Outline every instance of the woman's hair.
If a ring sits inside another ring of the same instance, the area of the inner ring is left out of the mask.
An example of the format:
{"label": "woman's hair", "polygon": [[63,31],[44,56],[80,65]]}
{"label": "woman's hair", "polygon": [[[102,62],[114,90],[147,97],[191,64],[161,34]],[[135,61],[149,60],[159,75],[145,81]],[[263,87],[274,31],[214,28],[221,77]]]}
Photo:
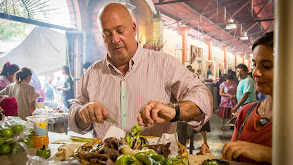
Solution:
{"label": "woman's hair", "polygon": [[19,70],[19,66],[15,64],[10,64],[10,62],[6,62],[8,63],[5,63],[2,69],[1,74],[1,75],[6,76],[7,76],[7,73],[10,73],[10,75],[15,75],[13,74]]}
{"label": "woman's hair", "polygon": [[69,75],[70,75],[70,71],[68,66],[66,65],[62,67],[62,71],[63,70]]}
{"label": "woman's hair", "polygon": [[234,78],[232,74],[228,74],[227,76],[227,80],[233,80]]}
{"label": "woman's hair", "polygon": [[29,76],[32,75],[32,71],[28,68],[24,67],[22,68],[17,73],[16,71],[15,78],[16,82],[19,83],[20,83]]}
{"label": "woman's hair", "polygon": [[252,52],[256,46],[260,45],[264,45],[268,47],[269,48],[273,49],[273,43],[274,39],[273,38],[274,34],[273,34],[274,32],[273,31],[271,32],[266,33],[255,41],[252,46]]}

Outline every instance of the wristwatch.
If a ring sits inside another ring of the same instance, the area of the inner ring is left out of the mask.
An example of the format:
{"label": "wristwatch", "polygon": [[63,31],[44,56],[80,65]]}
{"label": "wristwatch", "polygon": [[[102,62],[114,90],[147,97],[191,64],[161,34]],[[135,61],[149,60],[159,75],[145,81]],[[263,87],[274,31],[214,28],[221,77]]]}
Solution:
{"label": "wristwatch", "polygon": [[168,106],[170,106],[170,107],[175,109],[176,113],[175,117],[169,121],[172,122],[177,122],[180,118],[180,107],[178,103],[169,103]]}

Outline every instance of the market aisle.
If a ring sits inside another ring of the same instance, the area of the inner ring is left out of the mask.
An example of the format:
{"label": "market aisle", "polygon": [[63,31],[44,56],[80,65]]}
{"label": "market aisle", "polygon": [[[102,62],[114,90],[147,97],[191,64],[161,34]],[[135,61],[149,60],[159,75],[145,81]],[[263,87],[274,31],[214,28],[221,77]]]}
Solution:
{"label": "market aisle", "polygon": [[[207,133],[207,138],[208,144],[212,153],[213,154],[218,157],[222,157],[221,152],[221,150],[225,143],[231,140],[233,132],[234,131],[229,128],[231,127],[226,127],[226,131],[223,131],[219,128],[221,128],[222,120],[218,116],[216,113],[213,113],[211,120],[210,119],[211,132]],[[194,136],[194,147],[196,148],[202,144],[201,137],[199,133]],[[193,151],[193,154],[195,154],[199,152],[199,149]],[[188,146],[187,146],[188,148],[190,147]]]}

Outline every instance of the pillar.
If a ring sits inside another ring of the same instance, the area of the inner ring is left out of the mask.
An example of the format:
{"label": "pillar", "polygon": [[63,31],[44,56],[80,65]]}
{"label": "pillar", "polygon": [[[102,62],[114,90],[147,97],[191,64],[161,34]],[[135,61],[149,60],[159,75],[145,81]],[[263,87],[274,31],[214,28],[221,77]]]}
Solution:
{"label": "pillar", "polygon": [[156,45],[162,45],[163,43],[163,34],[164,26],[164,22],[161,17],[162,17],[160,12],[159,10],[153,18],[152,17],[153,27],[153,44]]}
{"label": "pillar", "polygon": [[208,46],[208,60],[214,61],[213,60],[212,49],[213,39],[208,39],[207,38],[206,43]]}
{"label": "pillar", "polygon": [[188,36],[188,32],[189,28],[187,27],[178,27],[178,31],[179,33],[182,37],[182,64],[184,65],[187,60],[187,51],[188,47],[187,46]]}
{"label": "pillar", "polygon": [[224,73],[228,73],[227,67],[228,69],[227,60],[227,49],[228,47],[227,46],[223,46],[224,56]]}
{"label": "pillar", "polygon": [[292,7],[293,5],[293,1],[289,0],[274,0],[275,10],[275,30],[274,47],[275,45],[274,53],[275,57],[274,58],[274,84],[273,95],[274,93],[273,102],[273,159],[272,164],[277,165],[291,165],[293,161],[292,151],[293,145],[293,131],[292,127],[293,123],[292,116],[293,118],[293,109],[292,111],[293,103],[292,99],[293,97],[293,91],[291,87],[293,80],[293,67],[292,63],[293,59],[293,49],[292,45],[293,41],[293,35],[292,31],[293,27],[293,21],[292,17],[293,13]]}
{"label": "pillar", "polygon": [[234,53],[235,57],[235,68],[237,65],[237,51],[232,52]]}

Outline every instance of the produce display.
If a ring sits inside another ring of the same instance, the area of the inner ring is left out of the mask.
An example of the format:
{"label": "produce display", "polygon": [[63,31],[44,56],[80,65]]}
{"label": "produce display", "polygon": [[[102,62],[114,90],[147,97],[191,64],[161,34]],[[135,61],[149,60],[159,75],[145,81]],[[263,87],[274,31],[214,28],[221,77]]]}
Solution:
{"label": "produce display", "polygon": [[[142,131],[140,126],[136,125],[132,127],[131,132],[127,133],[124,138],[119,139],[112,137],[107,138],[103,141],[100,139],[88,142],[77,149],[75,153],[75,158],[83,164],[102,164],[109,165],[113,164],[120,165],[129,165],[127,164],[136,165],[184,165],[187,159],[188,155],[186,149],[183,145],[178,145],[178,148],[184,148],[178,150],[178,158],[168,158],[170,151],[169,149],[170,143],[164,144],[150,145],[146,137],[138,136]],[[182,152],[184,150],[184,155]]]}
{"label": "produce display", "polygon": [[12,151],[16,151],[20,149],[24,145],[30,148],[34,147],[33,146],[33,139],[32,141],[33,132],[32,125],[29,124],[25,121],[18,117],[13,117],[9,116],[4,118],[4,120],[0,121],[0,155],[7,155],[11,153]]}
{"label": "produce display", "polygon": [[36,155],[42,157],[46,159],[48,159],[51,155],[50,149],[45,147],[45,145],[43,145],[43,148],[38,149]]}

